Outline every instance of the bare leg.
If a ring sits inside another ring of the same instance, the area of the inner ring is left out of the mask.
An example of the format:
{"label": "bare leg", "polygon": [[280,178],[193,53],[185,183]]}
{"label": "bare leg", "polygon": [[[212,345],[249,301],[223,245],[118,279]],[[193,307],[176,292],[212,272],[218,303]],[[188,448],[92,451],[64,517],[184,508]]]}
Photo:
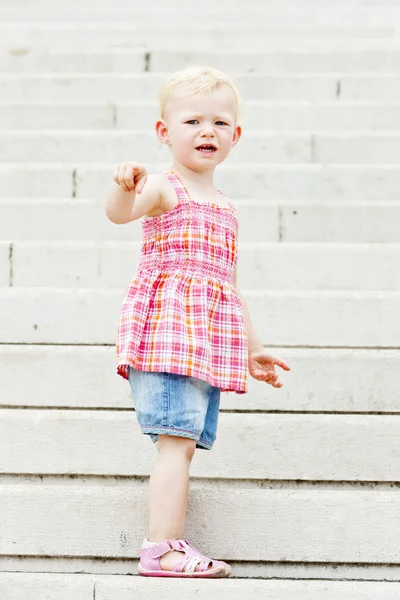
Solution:
{"label": "bare leg", "polygon": [[[152,470],[149,485],[149,541],[154,542],[170,539],[183,539],[188,498],[189,482],[189,470],[196,446],[196,440],[176,436],[161,435],[156,443],[158,455]],[[165,554],[160,560],[161,568],[170,571],[175,563],[182,557],[182,552],[172,551]]]}

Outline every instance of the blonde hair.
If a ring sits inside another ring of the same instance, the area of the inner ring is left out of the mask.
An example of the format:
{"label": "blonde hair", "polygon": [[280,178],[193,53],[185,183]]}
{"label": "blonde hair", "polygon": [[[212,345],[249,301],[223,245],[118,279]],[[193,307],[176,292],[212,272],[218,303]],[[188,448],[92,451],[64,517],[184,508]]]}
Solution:
{"label": "blonde hair", "polygon": [[209,67],[191,67],[179,71],[171,75],[163,84],[159,93],[159,108],[160,118],[164,118],[165,107],[172,91],[176,86],[181,85],[188,87],[194,94],[204,92],[213,91],[218,85],[225,84],[229,86],[233,92],[236,106],[236,118],[239,117],[241,102],[240,94],[233,80],[226,74],[216,69]]}

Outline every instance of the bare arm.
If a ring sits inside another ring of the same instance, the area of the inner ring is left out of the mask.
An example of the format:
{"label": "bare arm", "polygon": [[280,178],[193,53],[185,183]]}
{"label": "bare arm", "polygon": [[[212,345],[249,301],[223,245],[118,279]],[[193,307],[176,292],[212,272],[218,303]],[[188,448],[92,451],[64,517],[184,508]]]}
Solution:
{"label": "bare arm", "polygon": [[160,181],[160,176],[152,175],[148,177],[145,167],[136,163],[123,163],[115,168],[114,175],[115,186],[113,190],[106,199],[105,206],[105,211],[109,220],[117,224],[124,224],[133,221],[150,212],[159,206],[161,200]]}
{"label": "bare arm", "polygon": [[263,351],[263,345],[255,330],[251,320],[249,311],[245,300],[243,296],[237,288],[242,304],[245,324],[247,332],[248,340],[248,353]]}
{"label": "bare arm", "polygon": [[[241,300],[243,311],[245,324],[247,332],[248,340],[248,353],[259,351],[263,351],[263,345],[255,330],[251,320],[249,311],[245,300],[239,290],[237,282],[237,265],[236,263],[233,280],[236,289]],[[238,240],[239,228],[239,224],[237,230],[237,238]]]}
{"label": "bare arm", "polygon": [[109,220],[117,224],[122,224],[130,222],[136,195],[135,190],[126,192],[116,183],[113,190],[106,199],[105,208],[106,214]]}

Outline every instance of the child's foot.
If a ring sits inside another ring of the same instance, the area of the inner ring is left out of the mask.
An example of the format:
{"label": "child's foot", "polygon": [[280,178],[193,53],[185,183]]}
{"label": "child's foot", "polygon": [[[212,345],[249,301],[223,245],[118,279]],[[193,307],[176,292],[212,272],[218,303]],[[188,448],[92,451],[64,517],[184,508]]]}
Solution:
{"label": "child's foot", "polygon": [[[172,550],[164,554],[160,559],[160,565],[162,570],[172,571],[173,567],[183,558],[185,552],[174,551],[176,550]],[[212,561],[210,561],[206,568],[212,568]],[[195,572],[200,570],[199,564],[195,568]]]}
{"label": "child's foot", "polygon": [[144,540],[140,554],[140,562],[138,568],[138,573],[145,576],[172,577],[212,577],[216,578],[227,577],[231,574],[231,567],[226,563],[222,561],[213,560],[203,555],[185,540],[168,540],[152,543]]}

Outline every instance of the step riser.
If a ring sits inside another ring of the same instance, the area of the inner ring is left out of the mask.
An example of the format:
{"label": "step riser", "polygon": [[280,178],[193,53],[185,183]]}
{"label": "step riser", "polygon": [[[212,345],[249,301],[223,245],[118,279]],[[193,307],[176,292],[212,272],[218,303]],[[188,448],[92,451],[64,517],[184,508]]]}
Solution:
{"label": "step riser", "polygon": [[[371,350],[274,348],[272,352],[286,361],[292,369],[289,373],[277,368],[280,379],[284,385],[277,394],[271,392],[271,388],[250,377],[245,404],[241,397],[233,393],[221,393],[221,410],[259,411],[374,412],[399,412],[398,398],[400,363],[400,350]],[[25,406],[128,409],[133,407],[129,383],[115,374],[115,347],[66,346],[0,345],[0,360],[4,368],[0,382],[0,406]],[[60,379],[68,381],[68,386],[59,386]],[[312,377],[304,377],[304,373],[310,373]],[[21,379],[21,367],[25,375]]]}
{"label": "step riser", "polygon": [[[232,414],[224,413],[219,415],[218,430],[215,446],[217,452],[198,454],[192,465],[191,476],[209,479],[223,478],[233,480],[374,481],[399,482],[400,457],[397,451],[400,416],[352,415],[288,415]],[[134,412],[55,411],[3,409],[0,425],[0,452],[3,457],[2,468],[3,473],[56,475],[60,473],[99,476],[150,476],[155,456],[148,451],[152,440],[142,434]],[[82,440],[73,454],[70,449],[76,444],[76,440]],[[248,438],[253,439],[249,449]],[[335,441],[327,444],[327,439]]]}
{"label": "step riser", "polygon": [[[318,600],[322,597],[326,600],[375,600],[379,597],[389,600],[398,600],[399,584],[386,582],[328,582],[277,580],[247,580],[234,579],[234,573],[229,580],[193,581],[188,586],[186,581],[175,580],[171,581],[158,578],[151,579],[142,577],[94,575],[25,573],[0,573],[0,584],[3,593],[2,600],[43,600],[50,589],[57,600],[93,600],[94,596],[98,600],[131,600],[136,597],[145,600],[153,600],[157,597],[172,598],[178,594],[188,600],[209,600],[210,596],[217,593],[220,600],[261,600],[265,598],[272,600],[286,600],[292,598],[298,600]],[[136,568],[131,574],[136,573]]]}
{"label": "step riser", "polygon": [[[400,154],[400,134],[371,134],[367,133],[343,134],[272,133],[268,132],[259,133],[245,132],[238,145],[233,148],[225,164],[265,162],[270,163],[296,163],[383,164],[398,163],[397,158]],[[141,162],[168,162],[172,157],[168,146],[159,142],[153,132],[126,132],[98,132],[56,132],[52,133],[20,132],[0,132],[0,161],[12,163],[17,162],[32,162],[33,156],[36,163],[49,162],[71,163],[76,162],[96,163],[123,162],[130,156],[140,156]]]}
{"label": "step riser", "polygon": [[[397,0],[338,0],[335,3],[335,9],[343,9],[347,10],[351,7],[359,10],[365,7],[393,7],[397,6]],[[262,9],[281,9],[285,7],[290,7],[292,11],[299,8],[299,3],[295,0],[252,0],[252,11]],[[101,12],[104,5],[100,5],[94,0],[71,0],[65,10],[73,10],[77,12],[96,9]],[[301,6],[305,8],[311,8],[323,10],[332,10],[332,3],[328,0],[304,0]],[[168,10],[179,11],[188,11],[188,3],[184,0],[171,0],[168,6]],[[35,10],[45,10],[49,11],[54,10],[54,4],[49,0],[39,0],[35,6]],[[18,7],[23,13],[32,8],[30,0],[19,0]],[[212,0],[205,0],[201,7],[208,12],[212,11],[216,9],[216,3]],[[146,10],[160,9],[160,4],[159,0],[149,0],[146,4]],[[112,5],[115,11],[117,8],[129,10],[124,0],[117,0]],[[15,5],[12,0],[4,0],[2,8],[9,10],[15,10]],[[231,0],[220,0],[217,7],[221,10],[231,6]],[[139,14],[144,10],[143,6],[138,7]],[[62,7],[57,7],[57,11],[62,9]],[[165,10],[164,6],[160,10]]]}
{"label": "step riser", "polygon": [[[267,292],[243,292],[258,334],[264,344],[301,346],[400,347],[400,323],[398,316],[400,309],[400,292]],[[0,300],[4,322],[0,332],[0,343],[115,344],[117,321],[126,290],[77,290],[28,288],[22,289],[0,288]],[[16,321],[15,314],[20,315]]]}
{"label": "step riser", "polygon": [[[292,489],[270,489],[251,484],[227,487],[216,482],[192,482],[189,494],[189,499],[186,537],[201,548],[206,548],[211,555],[229,560],[323,562],[398,563],[397,544],[400,533],[400,504],[398,491],[324,489],[314,486],[309,489],[296,489],[295,482]],[[0,551],[6,555],[46,555],[136,558],[147,529],[147,485],[131,480],[128,485],[99,485],[99,480],[84,486],[79,480],[71,484],[3,485],[0,501],[0,509],[4,520]],[[338,519],[344,535],[338,535]],[[257,535],[249,536],[249,531],[257,531]]]}
{"label": "step riser", "polygon": [[[400,197],[400,166],[394,165],[365,166],[339,165],[326,166],[322,165],[280,165],[260,164],[241,167],[240,165],[221,165],[216,175],[216,184],[228,197],[240,199],[248,197],[250,188],[252,199],[275,200],[280,199],[293,202],[312,201],[317,205],[324,201],[398,201]],[[102,202],[114,187],[113,174],[115,164],[82,166],[34,165],[29,164],[24,167],[24,178],[21,180],[21,167],[15,164],[5,165],[0,165],[0,197],[7,198],[13,197],[20,198],[32,197],[53,198],[75,197],[80,198],[96,198]],[[172,163],[163,162],[158,164],[148,163],[146,167],[149,173],[161,172],[170,168]]]}
{"label": "step riser", "polygon": [[[306,2],[292,4],[291,11],[284,6],[291,3],[283,2],[277,5],[265,3],[252,6],[251,12],[242,5],[235,6],[235,11],[227,11],[221,4],[209,6],[207,10],[196,15],[196,25],[202,26],[209,25],[211,20],[214,26],[223,19],[225,25],[239,24],[257,26],[264,21],[268,27],[301,26],[325,27],[334,26],[352,26],[391,25],[399,14],[398,5],[389,6],[384,10],[372,5],[363,6],[362,11],[353,4],[332,7]],[[124,11],[125,20],[121,19],[121,13],[115,9],[111,10],[110,6],[98,6],[94,17],[92,8],[86,4],[82,6],[57,6],[57,15],[42,6],[35,8],[27,7],[23,10],[10,7],[1,8],[2,21],[10,26],[21,28],[30,27],[34,24],[42,27],[55,21],[59,24],[72,22],[79,25],[95,22],[97,27],[106,23],[125,25],[128,21],[135,27],[140,24],[148,27],[155,24],[162,27],[180,24],[184,27],[193,27],[193,16],[188,5],[173,5],[166,8],[158,3],[155,11],[150,11],[148,5],[144,8],[140,6],[131,7],[125,3],[117,3]]]}
{"label": "step riser", "polygon": [[[286,105],[282,103],[273,104],[260,102],[244,103],[241,122],[245,130],[254,129],[278,131],[328,131],[375,130],[392,132],[400,129],[400,105],[390,104],[362,105],[364,104],[348,105],[328,104]],[[50,104],[0,105],[0,128],[5,129],[28,130],[40,129],[42,131],[54,129],[62,130],[71,129],[95,130],[99,129],[123,131],[127,129],[139,129],[153,132],[155,123],[158,118],[158,110],[156,104],[150,103],[103,105],[89,104],[88,106],[63,104],[59,105]]]}
{"label": "step riser", "polygon": [[[0,75],[0,96],[3,103],[26,102],[27,98],[32,102],[82,102],[82,97],[87,102],[129,102],[135,99],[154,101],[166,76],[152,74],[136,75],[72,75],[44,75],[40,76],[20,75]],[[400,102],[400,77],[388,75],[355,76],[338,74],[325,76],[311,75],[298,76],[294,75],[236,76],[235,79],[244,98],[248,100],[278,100],[324,102],[331,102],[340,98],[341,101]]]}
{"label": "step riser", "polygon": [[[399,267],[400,245],[377,247],[312,245],[306,246],[274,244],[249,244],[241,246],[238,268],[238,286],[243,289],[314,290],[400,290],[400,272]],[[73,242],[65,244],[44,242],[37,244],[14,243],[10,253],[9,244],[0,242],[0,286],[9,286],[8,274],[12,272],[12,286],[17,287],[116,288],[123,289],[138,270],[142,242],[98,244]]]}
{"label": "step riser", "polygon": [[0,51],[0,71],[6,73],[101,73],[170,72],[190,66],[208,64],[227,72],[260,74],[265,73],[318,73],[322,74],[335,73],[395,73],[400,71],[400,52],[385,50],[342,52],[319,51],[315,53],[305,50],[290,51],[276,50],[246,53],[234,51],[228,53],[214,52],[192,52],[186,53],[170,51],[152,50],[150,54],[144,50],[120,51],[77,51],[72,48],[57,52],[37,50],[25,54],[17,51],[11,53],[5,50]]}
{"label": "step riser", "polygon": [[166,27],[151,27],[114,24],[114,27],[106,26],[94,28],[78,28],[75,23],[65,26],[51,26],[46,30],[42,25],[30,27],[25,30],[11,26],[0,27],[1,41],[1,48],[17,49],[21,48],[72,47],[76,46],[87,49],[88,47],[107,48],[117,47],[140,48],[150,45],[168,49],[198,49],[199,45],[204,44],[210,49],[222,48],[237,48],[238,42],[249,49],[265,47],[264,39],[274,40],[287,39],[288,43],[298,40],[314,39],[323,42],[327,40],[341,40],[352,41],[356,39],[376,41],[389,40],[398,35],[399,30],[395,22],[390,24],[351,25],[343,24],[336,26],[327,25],[316,28],[309,24],[272,26],[255,27],[251,25],[241,27],[237,25],[230,27],[223,26],[183,27],[176,26]]}
{"label": "step riser", "polygon": [[[335,243],[348,242],[353,243],[364,242],[395,243],[399,241],[400,219],[400,204],[396,203],[320,203],[292,203],[256,202],[250,200],[235,202],[240,228],[240,242],[318,242]],[[87,201],[76,199],[53,201],[46,201],[33,199],[31,200],[13,200],[0,202],[0,239],[12,242],[23,241],[86,241],[90,230],[90,239],[94,241],[129,241],[141,239],[141,220],[121,226],[111,223],[105,216],[103,207]]]}

